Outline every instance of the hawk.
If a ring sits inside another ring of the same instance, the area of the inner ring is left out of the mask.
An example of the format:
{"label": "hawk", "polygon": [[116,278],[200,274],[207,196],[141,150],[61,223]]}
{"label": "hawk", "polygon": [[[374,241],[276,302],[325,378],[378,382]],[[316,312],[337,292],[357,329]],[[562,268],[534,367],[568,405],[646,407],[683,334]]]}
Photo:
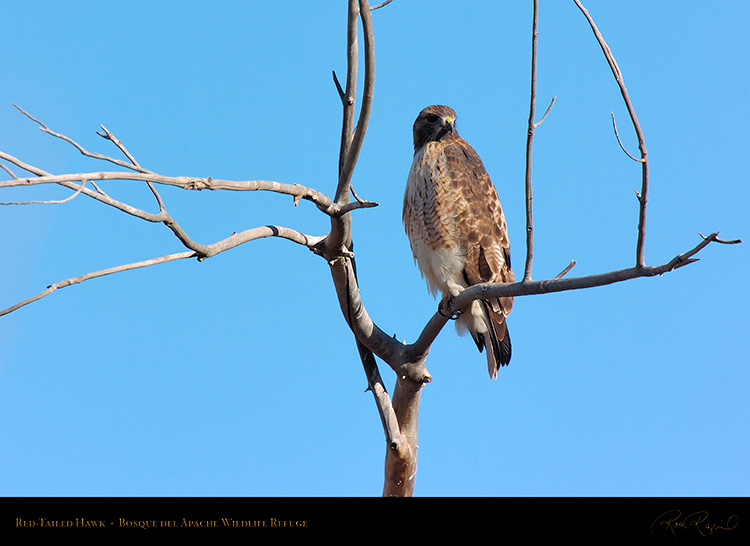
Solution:
{"label": "hawk", "polygon": [[[495,188],[478,154],[456,131],[456,112],[448,106],[432,105],[421,111],[413,124],[414,156],[406,187],[403,205],[403,222],[415,261],[432,295],[440,291],[442,298],[454,297],[469,286],[484,282],[515,282],[515,277],[511,268],[509,239],[504,214]],[[490,300],[474,300],[469,311],[457,317],[456,325],[459,335],[469,332],[481,353],[485,349],[490,378],[495,380],[499,367],[510,363],[511,345],[506,320],[512,309],[513,297],[504,297]]]}

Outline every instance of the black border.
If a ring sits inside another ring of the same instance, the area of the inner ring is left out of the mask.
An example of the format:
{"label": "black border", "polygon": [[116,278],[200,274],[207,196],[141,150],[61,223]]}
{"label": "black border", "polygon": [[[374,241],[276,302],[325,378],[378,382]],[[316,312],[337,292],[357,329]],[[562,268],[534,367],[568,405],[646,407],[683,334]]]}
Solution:
{"label": "black border", "polygon": [[5,497],[0,500],[0,530],[4,536],[59,538],[73,534],[94,539],[115,535],[134,538],[158,535],[195,534],[208,537],[222,532],[245,538],[320,535],[331,537],[351,533],[384,532],[396,538],[404,535],[430,537],[437,533],[447,540],[456,535],[441,535],[446,532],[459,533],[462,539],[483,536],[489,531],[494,540],[511,539],[581,539],[608,542],[613,540],[664,541],[673,544],[696,540],[706,543],[748,541],[750,501],[743,497],[717,498],[670,497],[584,498],[561,497],[479,498],[423,498],[401,499],[365,498],[284,498],[280,497],[248,498],[137,497],[121,498],[56,498]]}

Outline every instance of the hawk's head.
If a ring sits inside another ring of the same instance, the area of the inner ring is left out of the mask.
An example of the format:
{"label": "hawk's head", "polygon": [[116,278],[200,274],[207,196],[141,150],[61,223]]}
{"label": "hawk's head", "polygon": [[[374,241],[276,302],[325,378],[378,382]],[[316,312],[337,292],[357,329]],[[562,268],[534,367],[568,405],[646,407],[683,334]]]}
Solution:
{"label": "hawk's head", "polygon": [[423,147],[427,142],[438,141],[458,137],[458,133],[455,125],[456,115],[455,111],[450,107],[442,105],[433,105],[427,107],[421,111],[414,123],[413,129],[415,153]]}

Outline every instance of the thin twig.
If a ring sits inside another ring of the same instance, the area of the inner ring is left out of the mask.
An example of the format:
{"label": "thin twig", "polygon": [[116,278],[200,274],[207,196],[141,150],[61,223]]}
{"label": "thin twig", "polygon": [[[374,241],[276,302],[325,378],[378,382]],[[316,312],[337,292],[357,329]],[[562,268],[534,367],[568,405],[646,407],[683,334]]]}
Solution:
{"label": "thin twig", "polygon": [[339,96],[343,103],[347,102],[346,101],[346,96],[344,90],[343,90],[336,74],[335,70],[332,70],[332,74],[333,80],[337,89]]}
{"label": "thin twig", "polygon": [[104,125],[100,124],[100,126],[104,132],[96,132],[96,134],[105,139],[111,141],[114,145],[119,148],[132,164],[140,169],[140,166],[132,154],[127,150],[123,144],[112,132],[107,129]]}
{"label": "thin twig", "polygon": [[24,306],[39,300],[59,289],[86,281],[92,279],[112,274],[181,259],[189,258],[195,256],[195,252],[182,252],[148,260],[141,261],[105,269],[89,273],[68,279],[60,281],[49,286],[42,292],[32,297],[22,301],[6,309],[0,311],[0,316],[8,314]]}
{"label": "thin twig", "polygon": [[95,183],[96,182],[90,181],[92,185],[96,190],[98,193],[104,196],[109,196]]}
{"label": "thin twig", "polygon": [[379,206],[379,203],[375,202],[359,200],[355,200],[339,207],[337,212],[332,215],[334,217],[339,217],[344,215],[353,210],[365,208],[370,208],[374,207]]}
{"label": "thin twig", "polygon": [[0,202],[0,205],[21,205],[44,204],[62,204],[70,201],[79,195],[83,191],[84,187],[86,181],[83,181],[75,193],[64,199],[60,200],[37,201],[15,202]]}
{"label": "thin twig", "polygon": [[18,177],[14,172],[5,165],[4,164],[0,163],[0,168],[1,168],[7,172],[13,179],[17,179]]}
{"label": "thin twig", "polygon": [[18,186],[25,186],[46,183],[54,183],[76,191],[80,191],[89,197],[136,217],[151,222],[162,222],[166,216],[162,214],[153,214],[114,199],[99,191],[94,191],[74,182],[81,181],[91,181],[94,186],[93,180],[112,179],[128,179],[123,177],[131,176],[144,177],[145,173],[128,173],[124,172],[112,173],[89,173],[93,176],[82,174],[56,176],[25,163],[1,151],[0,158],[5,159],[38,176],[34,178],[20,178],[0,183],[0,188]]}
{"label": "thin twig", "polygon": [[361,203],[363,203],[367,202],[367,201],[360,198],[357,194],[353,186],[350,185],[350,191],[355,200]]}
{"label": "thin twig", "polygon": [[[637,158],[630,154],[623,144],[620,138],[617,127],[614,113],[611,111],[612,122],[615,135],[619,145],[624,153],[633,160],[637,162],[641,163],[645,160],[642,158]],[[640,192],[636,192],[639,197],[640,200]]]}
{"label": "thin twig", "polygon": [[89,151],[73,139],[49,129],[47,125],[42,122],[31,115],[18,105],[13,104],[21,113],[33,121],[40,124],[40,129],[44,132],[71,144],[83,155],[88,157],[107,161],[119,166],[140,172],[150,172],[147,170],[136,166],[131,163],[97,153]]}
{"label": "thin twig", "polygon": [[[120,140],[115,137],[104,125],[99,125],[105,133],[97,132],[98,135],[114,143],[123,153],[128,158],[129,163],[107,156],[98,153],[90,152],[77,142],[69,137],[51,130],[46,124],[30,114],[18,105],[13,104],[21,113],[38,124],[43,131],[55,137],[63,140],[69,143],[81,152],[85,156],[107,161],[117,165],[143,173],[151,172],[141,167],[134,157],[124,146]],[[151,182],[147,180],[146,182],[150,190],[155,197],[160,210],[164,213],[165,209],[164,202],[156,189]],[[99,190],[102,195],[107,195]]]}
{"label": "thin twig", "polygon": [[537,128],[542,124],[549,113],[555,102],[557,97],[555,96],[554,96],[544,114],[540,120],[534,124],[534,128]]}
{"label": "thin twig", "polygon": [[576,264],[576,260],[571,260],[570,264],[564,269],[556,276],[555,275],[554,280],[556,280],[560,279],[566,275]]}
{"label": "thin twig", "polygon": [[[51,174],[35,166],[28,164],[13,156],[4,152],[0,151],[0,159],[3,159],[15,165],[28,172],[37,176],[52,176]],[[12,175],[13,179],[12,183],[25,180],[19,176]],[[11,186],[15,184],[9,183],[0,183],[0,187]],[[24,186],[24,181],[19,184]]]}
{"label": "thin twig", "polygon": [[[133,165],[139,169],[141,169],[140,165],[131,153],[127,149],[119,139],[103,125],[99,125],[105,133],[97,132],[97,134],[101,137],[111,141],[128,159]],[[149,189],[155,198],[160,211],[166,213],[166,207],[161,196],[151,181],[147,180],[146,183]]]}
{"label": "thin twig", "polygon": [[708,240],[709,242],[713,241],[722,244],[738,244],[742,243],[742,239],[726,240],[718,238],[718,231],[712,234],[707,237],[703,235],[699,232],[699,236],[704,240]]}
{"label": "thin twig", "polygon": [[46,129],[48,129],[47,128],[46,124],[33,116],[27,112],[22,108],[16,104],[12,104],[13,108],[14,107],[18,110],[24,115],[33,121],[39,124],[41,128]]}
{"label": "thin twig", "polygon": [[386,0],[383,2],[375,6],[370,7],[370,11],[373,11],[383,7],[391,3],[394,0]]}

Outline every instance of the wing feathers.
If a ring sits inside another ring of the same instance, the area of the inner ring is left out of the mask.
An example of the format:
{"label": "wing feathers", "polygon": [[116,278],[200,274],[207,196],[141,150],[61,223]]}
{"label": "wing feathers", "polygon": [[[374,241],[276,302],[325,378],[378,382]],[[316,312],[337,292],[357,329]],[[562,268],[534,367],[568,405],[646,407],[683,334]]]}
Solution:
{"label": "wing feathers", "polygon": [[486,301],[482,301],[482,305],[485,316],[488,323],[488,329],[490,345],[487,348],[488,371],[491,378],[495,380],[499,368],[508,364],[511,358],[512,351],[510,338],[505,319],[504,313],[496,313],[491,309]]}

